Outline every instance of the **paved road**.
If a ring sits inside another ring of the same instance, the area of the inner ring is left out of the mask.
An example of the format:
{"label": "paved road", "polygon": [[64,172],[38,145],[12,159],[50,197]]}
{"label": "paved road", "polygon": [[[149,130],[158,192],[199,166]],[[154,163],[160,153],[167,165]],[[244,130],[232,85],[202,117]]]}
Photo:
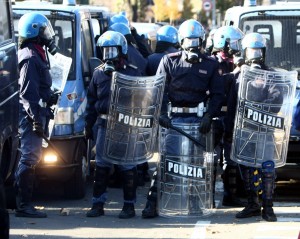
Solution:
{"label": "paved road", "polygon": [[[66,200],[62,198],[57,185],[49,185],[40,191],[40,195],[35,197],[35,204],[43,206],[49,217],[45,219],[36,219],[16,218],[13,211],[10,212],[11,226],[10,234],[12,239],[62,239],[81,238],[134,239],[138,238],[143,239],[157,238],[168,239],[174,238],[187,239],[256,239],[297,239],[300,232],[300,183],[278,184],[276,193],[275,211],[278,217],[278,222],[266,222],[259,217],[241,220],[237,220],[234,216],[240,209],[234,208],[222,207],[219,203],[222,196],[222,182],[217,183],[217,193],[218,207],[211,216],[204,218],[185,219],[175,218],[166,218],[160,217],[153,219],[141,219],[141,212],[145,205],[147,189],[148,184],[144,187],[139,187],[137,192],[138,196],[137,200],[136,209],[137,217],[125,220],[117,218],[122,206],[122,193],[120,189],[109,188],[109,199],[105,209],[105,216],[97,218],[86,218],[85,213],[89,209],[92,192],[92,182],[88,183],[88,191],[85,198],[80,200]],[[60,212],[62,208],[70,212],[68,216],[62,216]]]}

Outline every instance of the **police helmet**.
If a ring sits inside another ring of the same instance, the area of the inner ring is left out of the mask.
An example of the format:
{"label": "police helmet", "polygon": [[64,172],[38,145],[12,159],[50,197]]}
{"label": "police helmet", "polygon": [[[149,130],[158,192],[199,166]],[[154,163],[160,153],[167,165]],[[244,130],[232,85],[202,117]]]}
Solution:
{"label": "police helmet", "polygon": [[33,12],[29,13],[27,13],[22,16],[19,21],[18,26],[19,37],[26,39],[34,38],[39,36],[41,38],[49,41],[53,39],[55,34],[53,30],[52,26],[49,20],[43,15],[39,13]]}
{"label": "police helmet", "polygon": [[130,28],[126,25],[123,23],[115,23],[113,24],[107,29],[113,31],[118,32],[125,36],[126,35],[131,34]]}
{"label": "police helmet", "polygon": [[128,26],[129,26],[129,21],[122,11],[121,13],[117,14],[116,14],[110,18],[109,22],[109,26],[113,25],[115,23],[122,23]]}
{"label": "police helmet", "polygon": [[103,60],[113,60],[119,57],[121,53],[122,54],[126,56],[128,48],[126,39],[121,33],[114,31],[108,30],[100,36],[97,42],[97,46],[99,46],[102,52],[103,56]]}
{"label": "police helmet", "polygon": [[244,36],[244,34],[239,28],[232,26],[225,26],[218,28],[214,34],[213,41],[214,45],[214,49],[218,51],[225,51],[225,52],[230,54],[234,54],[240,51],[241,51],[241,40]]}
{"label": "police helmet", "polygon": [[213,38],[215,33],[217,29],[215,28],[211,30],[210,30],[209,34],[206,40],[205,50],[207,53],[211,53],[213,46]]}
{"label": "police helmet", "polygon": [[156,41],[160,41],[167,42],[174,44],[178,43],[178,32],[176,28],[172,26],[168,25],[167,25],[160,27],[157,32]]}
{"label": "police helmet", "polygon": [[178,32],[179,41],[183,49],[193,48],[198,47],[200,47],[205,38],[205,31],[202,25],[197,21],[193,19],[191,19],[184,21],[180,26]]}
{"label": "police helmet", "polygon": [[242,45],[243,57],[245,60],[246,64],[253,63],[264,63],[265,57],[266,44],[266,40],[261,34],[257,33],[248,33],[250,34],[246,34],[242,41]]}

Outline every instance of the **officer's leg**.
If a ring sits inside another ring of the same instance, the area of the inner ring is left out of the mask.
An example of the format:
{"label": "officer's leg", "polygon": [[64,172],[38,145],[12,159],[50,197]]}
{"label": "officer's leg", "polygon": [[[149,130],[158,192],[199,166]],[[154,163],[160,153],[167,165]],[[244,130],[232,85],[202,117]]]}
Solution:
{"label": "officer's leg", "polygon": [[266,220],[267,221],[277,221],[277,218],[273,210],[273,196],[275,185],[275,178],[276,174],[273,161],[267,161],[263,163],[262,164],[262,188],[263,192],[262,199],[262,204],[263,208],[262,213],[262,218]]}
{"label": "officer's leg", "polygon": [[123,186],[124,204],[122,210],[119,215],[119,218],[124,219],[131,218],[135,216],[135,213],[134,204],[136,201],[137,178],[137,170],[136,166],[120,166],[122,182],[123,182]]}
{"label": "officer's leg", "polygon": [[142,212],[142,217],[145,218],[151,218],[156,217],[158,216],[157,209],[157,170],[155,170],[152,178],[150,187],[148,192],[146,205],[144,210]]}
{"label": "officer's leg", "polygon": [[93,188],[92,207],[86,214],[87,217],[98,217],[105,214],[104,213],[103,207],[107,197],[107,188],[109,180],[110,169],[112,168],[112,164],[104,161],[102,159],[103,149],[104,145],[103,143],[105,135],[105,130],[103,127],[99,126],[97,134],[96,151],[96,163],[95,178]]}
{"label": "officer's leg", "polygon": [[22,217],[43,218],[47,217],[47,214],[36,209],[31,205],[32,196],[34,184],[35,174],[35,166],[39,161],[41,156],[42,144],[42,138],[38,137],[32,130],[32,126],[27,120],[23,118],[20,125],[21,147],[21,156],[16,174],[17,199],[17,207],[15,217]]}
{"label": "officer's leg", "polygon": [[4,190],[4,185],[2,180],[2,176],[0,173],[0,238],[7,239],[9,238],[9,226],[10,228],[9,221],[9,215],[7,209],[6,211],[6,206]]}
{"label": "officer's leg", "polygon": [[236,214],[236,218],[246,218],[254,216],[258,216],[261,215],[261,207],[259,202],[258,193],[258,192],[254,190],[253,183],[253,173],[255,169],[250,167],[240,165],[244,182],[245,188],[247,195],[248,203],[246,207],[240,212]]}

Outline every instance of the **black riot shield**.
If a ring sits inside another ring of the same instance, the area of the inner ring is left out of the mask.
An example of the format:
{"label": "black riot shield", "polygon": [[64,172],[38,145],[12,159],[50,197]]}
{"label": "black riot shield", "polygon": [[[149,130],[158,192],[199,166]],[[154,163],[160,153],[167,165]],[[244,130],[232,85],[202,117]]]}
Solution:
{"label": "black riot shield", "polygon": [[201,142],[201,145],[206,145],[205,148],[194,142],[179,132],[171,128],[167,129],[160,127],[160,135],[159,139],[160,143],[160,161],[158,167],[158,185],[159,191],[158,195],[159,215],[167,217],[200,217],[212,214],[213,198],[213,166],[214,162],[213,151],[213,130],[204,136],[199,133],[199,123],[185,124],[174,123],[174,126],[181,129]]}
{"label": "black riot shield", "polygon": [[297,71],[267,71],[258,69],[254,69],[245,65],[242,68],[238,96],[238,100],[233,138],[233,144],[231,154],[231,158],[236,162],[248,166],[257,167],[261,167],[262,162],[270,160],[275,162],[275,167],[279,167],[285,165],[288,146],[292,116],[293,108],[293,100],[295,93],[297,78]]}
{"label": "black riot shield", "polygon": [[165,78],[163,75],[145,77],[137,76],[139,77],[125,75],[115,72],[112,78],[112,83],[109,112],[108,116],[103,158],[109,162],[121,165],[135,164],[139,164],[148,160],[153,156],[158,129],[158,119],[160,112],[163,94]]}

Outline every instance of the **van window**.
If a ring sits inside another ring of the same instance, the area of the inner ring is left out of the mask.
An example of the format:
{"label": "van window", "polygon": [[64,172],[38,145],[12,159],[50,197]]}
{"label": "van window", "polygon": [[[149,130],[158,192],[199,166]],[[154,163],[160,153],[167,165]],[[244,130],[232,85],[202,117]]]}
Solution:
{"label": "van window", "polygon": [[11,39],[12,37],[11,27],[10,27],[8,19],[10,18],[9,11],[10,13],[8,2],[6,1],[0,1],[0,44],[1,44],[5,41]]}
{"label": "van window", "polygon": [[94,42],[91,26],[89,23],[91,23],[87,20],[85,21],[83,21],[81,27],[82,35],[81,33],[82,42],[81,46],[82,52],[82,57],[83,77],[89,77],[85,74],[88,73],[89,73],[90,69],[89,68],[89,59],[94,56],[93,47]]}
{"label": "van window", "polygon": [[266,60],[267,65],[271,67],[277,67],[282,68],[288,70],[296,70],[300,68],[300,60],[299,56],[300,46],[300,16],[296,16],[290,15],[285,16],[274,13],[272,11],[268,11],[268,12],[255,15],[254,13],[247,13],[242,15],[240,20],[239,27],[244,33],[257,32],[263,35],[267,41]]}

